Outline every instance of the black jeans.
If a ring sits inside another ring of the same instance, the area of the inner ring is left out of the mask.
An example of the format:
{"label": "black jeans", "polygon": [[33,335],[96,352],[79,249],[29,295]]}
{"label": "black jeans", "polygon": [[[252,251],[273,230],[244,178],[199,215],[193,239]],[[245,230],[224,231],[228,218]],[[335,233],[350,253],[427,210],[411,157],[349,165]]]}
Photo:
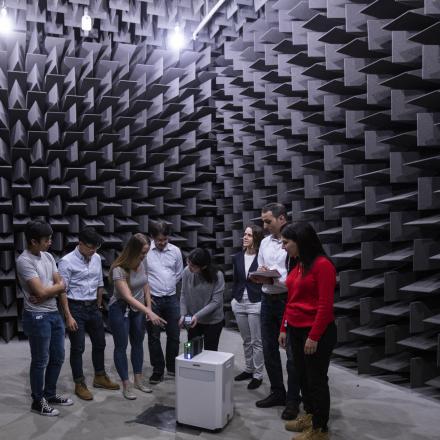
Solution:
{"label": "black jeans", "polygon": [[[280,395],[286,395],[283,379],[283,373],[278,339],[287,298],[287,294],[275,295],[270,295],[262,293],[261,316],[261,330],[264,360],[266,369],[271,386],[271,391]],[[301,401],[299,379],[294,367],[292,350],[290,344],[286,348],[286,353],[287,357],[286,368],[288,376],[286,401],[299,405]]]}
{"label": "black jeans", "polygon": [[305,355],[304,350],[304,346],[310,330],[310,328],[287,327],[292,345],[294,366],[299,377],[304,406],[313,416],[313,428],[327,430],[330,408],[330,396],[328,382],[328,371],[331,354],[336,343],[337,338],[336,327],[333,321],[328,326],[318,343],[317,350],[313,355]]}
{"label": "black jeans", "polygon": [[89,334],[92,345],[92,362],[96,374],[105,374],[104,357],[104,353],[106,344],[105,337],[105,333],[101,311],[98,308],[96,303],[69,301],[69,309],[78,326],[78,330],[74,332],[69,331],[68,333],[71,345],[70,352],[70,361],[72,372],[74,382],[78,383],[84,381],[82,356],[85,349],[85,332]]}
{"label": "black jeans", "polygon": [[163,374],[166,362],[166,367],[169,372],[175,372],[175,359],[178,355],[179,351],[179,344],[180,330],[179,326],[180,312],[180,306],[176,295],[162,297],[152,296],[152,311],[167,321],[165,328],[167,337],[165,358],[162,350],[160,338],[161,334],[161,327],[154,325],[149,321],[147,322],[148,344],[151,364],[153,368],[153,373]]}
{"label": "black jeans", "polygon": [[188,329],[188,341],[198,336],[204,336],[204,349],[206,350],[217,351],[219,343],[220,336],[223,326],[223,321],[215,324],[202,324],[198,323],[194,328]]}

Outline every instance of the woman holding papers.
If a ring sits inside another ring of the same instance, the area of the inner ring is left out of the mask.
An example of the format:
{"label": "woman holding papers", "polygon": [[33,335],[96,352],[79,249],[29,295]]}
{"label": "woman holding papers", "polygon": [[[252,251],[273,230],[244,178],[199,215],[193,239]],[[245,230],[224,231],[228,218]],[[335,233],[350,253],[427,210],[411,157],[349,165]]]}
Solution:
{"label": "woman holding papers", "polygon": [[243,239],[243,250],[233,256],[233,280],[232,293],[233,299],[231,303],[232,310],[235,315],[241,336],[242,336],[245,359],[245,370],[235,377],[235,381],[251,380],[246,387],[251,390],[258,388],[262,383],[264,363],[261,335],[261,324],[260,320],[261,304],[261,284],[257,284],[251,281],[248,277],[249,273],[257,270],[258,266],[258,252],[261,241],[264,237],[264,233],[262,228],[256,225],[250,225],[245,228]]}
{"label": "woman holding papers", "polygon": [[313,227],[308,222],[287,225],[281,232],[283,247],[291,258],[297,258],[298,263],[287,277],[288,298],[280,331],[279,342],[282,347],[286,346],[286,330],[289,334],[289,341],[292,345],[294,366],[300,378],[300,384],[304,405],[308,413],[286,423],[286,430],[303,432],[294,440],[328,440],[327,424],[329,419],[330,399],[327,374],[332,351],[336,343],[336,331],[333,308],[336,273],[335,267],[326,255],[321,243]]}

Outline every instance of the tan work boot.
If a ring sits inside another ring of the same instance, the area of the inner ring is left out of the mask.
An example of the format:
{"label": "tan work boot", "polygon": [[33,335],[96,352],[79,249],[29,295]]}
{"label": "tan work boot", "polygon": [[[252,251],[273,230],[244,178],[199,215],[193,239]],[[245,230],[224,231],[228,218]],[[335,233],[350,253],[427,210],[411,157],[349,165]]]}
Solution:
{"label": "tan work boot", "polygon": [[311,428],[303,432],[294,438],[294,440],[329,440],[329,432],[327,431],[322,431],[320,428],[316,429]]}
{"label": "tan work boot", "polygon": [[94,388],[103,388],[109,390],[118,390],[120,389],[120,385],[111,381],[109,377],[105,374],[103,375],[95,375],[93,383]]}
{"label": "tan work boot", "polygon": [[93,400],[93,396],[92,394],[89,390],[84,382],[79,382],[81,383],[75,383],[75,393],[80,399],[88,401]]}
{"label": "tan work boot", "polygon": [[308,429],[312,428],[312,414],[306,414],[299,416],[295,419],[287,422],[285,424],[285,429],[289,431],[298,432],[302,432]]}

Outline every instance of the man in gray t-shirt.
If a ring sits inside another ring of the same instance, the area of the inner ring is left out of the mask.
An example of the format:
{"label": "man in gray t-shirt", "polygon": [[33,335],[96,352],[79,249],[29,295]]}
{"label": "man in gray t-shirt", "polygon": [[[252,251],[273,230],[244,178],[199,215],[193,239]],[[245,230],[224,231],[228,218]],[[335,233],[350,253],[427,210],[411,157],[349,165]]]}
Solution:
{"label": "man in gray t-shirt", "polygon": [[51,244],[52,229],[50,225],[43,221],[29,221],[25,228],[25,235],[27,243],[27,249],[17,258],[16,269],[19,287],[24,296],[23,329],[29,341],[31,352],[30,381],[33,402],[30,411],[46,416],[57,416],[60,412],[49,405],[73,405],[73,400],[56,394],[56,385],[64,359],[64,322],[57,308],[56,297],[60,297],[60,301],[65,301],[65,285],[59,274],[53,257],[47,251]]}
{"label": "man in gray t-shirt", "polygon": [[30,312],[54,312],[58,310],[55,296],[48,297],[40,302],[36,302],[36,295],[32,292],[28,281],[38,277],[43,287],[54,287],[53,274],[58,272],[57,266],[53,257],[49,252],[40,252],[39,255],[35,255],[26,248],[17,259],[17,276],[19,283],[19,288],[23,295],[24,299],[24,309]]}

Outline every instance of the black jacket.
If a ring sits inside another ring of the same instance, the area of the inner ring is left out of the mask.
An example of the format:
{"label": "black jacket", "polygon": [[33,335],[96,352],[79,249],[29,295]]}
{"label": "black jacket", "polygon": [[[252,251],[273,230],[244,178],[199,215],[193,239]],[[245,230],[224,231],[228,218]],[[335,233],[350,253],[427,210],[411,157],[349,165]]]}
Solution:
{"label": "black jacket", "polygon": [[[249,300],[253,303],[261,301],[261,285],[252,282],[246,278],[244,260],[244,250],[232,256],[233,268],[233,277],[232,296],[238,301],[242,299],[244,290],[246,287]],[[258,267],[258,254],[256,254],[248,272],[256,271]]]}

